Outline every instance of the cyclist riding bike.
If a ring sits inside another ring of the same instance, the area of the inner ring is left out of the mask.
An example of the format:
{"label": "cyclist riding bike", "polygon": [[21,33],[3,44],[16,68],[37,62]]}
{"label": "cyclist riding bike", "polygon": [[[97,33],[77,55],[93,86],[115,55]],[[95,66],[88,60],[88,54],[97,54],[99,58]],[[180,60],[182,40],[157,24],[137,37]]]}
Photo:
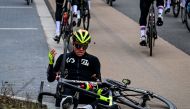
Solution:
{"label": "cyclist riding bike", "polygon": [[[54,40],[57,40],[59,37],[61,31],[60,28],[61,24],[60,26],[61,22],[62,16],[61,16],[63,8],[64,8],[63,5],[63,4],[65,0],[56,0],[56,10],[55,14],[56,24],[56,28]],[[73,18],[73,24],[76,25],[77,10],[77,8],[78,0],[72,0],[71,6],[72,4]]]}
{"label": "cyclist riding bike", "polygon": [[[148,15],[150,6],[153,0],[140,0],[140,9],[141,13],[139,21],[140,27],[140,44],[141,46],[145,46],[147,45],[146,42],[146,37],[147,39],[146,33],[147,17]],[[157,1],[157,5],[156,3],[158,12],[157,24],[158,26],[162,26],[163,24],[163,14],[164,4],[164,0],[155,0]]]}
{"label": "cyclist riding bike", "polygon": [[[56,24],[55,35],[54,39],[55,41],[58,40],[61,32],[60,28],[61,24],[60,26],[61,22],[62,16],[61,16],[63,8],[64,8],[63,6],[64,0],[56,0],[56,10],[55,14]],[[71,6],[72,4],[73,18],[73,25],[74,27],[77,23],[77,21],[80,17],[80,9],[79,11],[80,2],[79,4],[80,0],[72,0]],[[89,7],[90,9],[90,0],[88,0]]]}
{"label": "cyclist riding bike", "polygon": [[[171,0],[166,0],[166,6],[165,4],[166,8],[165,6],[165,12],[166,14],[170,12],[171,2]],[[186,0],[180,0],[180,5],[183,9],[185,6]]]}
{"label": "cyclist riding bike", "polygon": [[[69,53],[66,54],[65,70],[69,71],[68,72],[65,76],[66,79],[74,80],[91,81],[101,81],[100,64],[99,60],[97,57],[87,53],[86,50],[88,47],[88,45],[91,41],[91,37],[88,31],[81,29],[80,29],[75,32],[74,33],[72,37],[73,39],[73,51]],[[49,66],[47,72],[47,79],[49,82],[53,82],[58,77],[57,75],[61,72],[61,68],[63,61],[63,54],[60,55],[57,60],[54,66],[54,58],[56,54],[56,52],[54,49],[49,52]],[[60,106],[61,99],[63,102],[63,104],[67,104],[68,102],[72,103],[73,101],[73,97],[75,93],[75,92],[70,89],[66,89],[65,87],[64,93],[62,94],[67,95],[64,99],[64,102],[62,98],[58,100],[59,101],[55,104],[57,108],[58,107]],[[81,94],[79,94],[79,103],[85,104],[89,104],[93,102],[95,100],[94,99]],[[92,105],[90,105],[91,108],[96,108]],[[68,105],[65,105],[66,107],[67,109]],[[88,109],[90,108],[85,108]]]}

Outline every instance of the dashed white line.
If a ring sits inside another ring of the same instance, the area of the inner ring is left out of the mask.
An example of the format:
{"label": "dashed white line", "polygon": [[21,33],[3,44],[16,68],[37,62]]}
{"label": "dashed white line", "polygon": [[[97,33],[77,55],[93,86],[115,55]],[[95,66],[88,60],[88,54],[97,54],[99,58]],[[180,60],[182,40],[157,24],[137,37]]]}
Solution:
{"label": "dashed white line", "polygon": [[38,30],[38,28],[0,28],[0,30]]}
{"label": "dashed white line", "polygon": [[32,8],[31,6],[0,6],[0,9],[22,9],[25,8],[23,9]]}

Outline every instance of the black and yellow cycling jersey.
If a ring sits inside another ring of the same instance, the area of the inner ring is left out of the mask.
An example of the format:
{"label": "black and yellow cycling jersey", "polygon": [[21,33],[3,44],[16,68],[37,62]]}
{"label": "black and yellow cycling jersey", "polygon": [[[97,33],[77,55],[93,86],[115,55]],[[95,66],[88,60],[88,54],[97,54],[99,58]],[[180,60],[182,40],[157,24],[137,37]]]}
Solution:
{"label": "black and yellow cycling jersey", "polygon": [[[95,80],[97,79],[101,80],[100,68],[100,64],[99,59],[95,56],[91,55],[87,53],[86,53],[81,57],[75,56],[77,55],[73,52],[66,54],[66,58],[65,69],[69,72],[66,75],[66,79],[75,80],[93,81],[97,81]],[[63,54],[61,54],[58,58],[56,62],[55,66],[51,65],[50,64],[47,72],[48,76],[48,78],[47,76],[49,82],[53,82],[54,81],[56,76],[56,72],[60,72],[63,60]],[[95,77],[93,76],[96,75]]]}

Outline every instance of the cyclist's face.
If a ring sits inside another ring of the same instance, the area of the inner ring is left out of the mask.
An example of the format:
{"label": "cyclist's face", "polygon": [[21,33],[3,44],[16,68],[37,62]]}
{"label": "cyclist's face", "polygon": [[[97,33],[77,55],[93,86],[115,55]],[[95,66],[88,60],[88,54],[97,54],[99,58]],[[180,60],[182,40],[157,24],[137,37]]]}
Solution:
{"label": "cyclist's face", "polygon": [[80,57],[83,56],[86,51],[86,50],[88,46],[88,45],[81,44],[77,43],[72,44],[74,45],[74,51],[76,55]]}

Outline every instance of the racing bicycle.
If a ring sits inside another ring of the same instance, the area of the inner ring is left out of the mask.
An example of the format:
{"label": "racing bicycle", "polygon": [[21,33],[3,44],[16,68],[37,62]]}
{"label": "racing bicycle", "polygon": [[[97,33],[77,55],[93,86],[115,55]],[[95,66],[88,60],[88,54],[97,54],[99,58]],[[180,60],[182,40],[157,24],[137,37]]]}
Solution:
{"label": "racing bicycle", "polygon": [[[43,105],[43,96],[51,96],[55,98],[56,99],[60,97],[60,93],[65,89],[63,88],[69,88],[73,90],[77,93],[81,93],[85,94],[94,98],[96,98],[96,102],[95,102],[98,109],[114,109],[116,108],[114,108],[116,104],[122,104],[128,107],[130,107],[136,109],[177,109],[175,105],[169,100],[164,97],[157,94],[151,91],[146,90],[138,88],[129,87],[129,84],[132,82],[128,79],[123,79],[122,82],[117,81],[112,79],[105,79],[101,82],[84,81],[72,80],[62,79],[58,81],[58,89],[57,87],[56,93],[44,92],[39,93],[38,98],[38,102]],[[77,108],[79,104],[75,104],[73,108],[73,109],[77,109]],[[118,106],[119,106],[117,109],[122,107],[121,106],[117,105]],[[76,101],[79,98],[75,98]],[[60,106],[64,105],[60,103]]]}
{"label": "racing bicycle", "polygon": [[78,20],[77,26],[79,27],[81,24],[81,20],[83,23],[83,27],[86,31],[87,30],[89,29],[90,19],[91,18],[90,13],[90,9],[88,0],[79,0],[80,2],[80,8],[79,6],[80,14],[80,18]]}

